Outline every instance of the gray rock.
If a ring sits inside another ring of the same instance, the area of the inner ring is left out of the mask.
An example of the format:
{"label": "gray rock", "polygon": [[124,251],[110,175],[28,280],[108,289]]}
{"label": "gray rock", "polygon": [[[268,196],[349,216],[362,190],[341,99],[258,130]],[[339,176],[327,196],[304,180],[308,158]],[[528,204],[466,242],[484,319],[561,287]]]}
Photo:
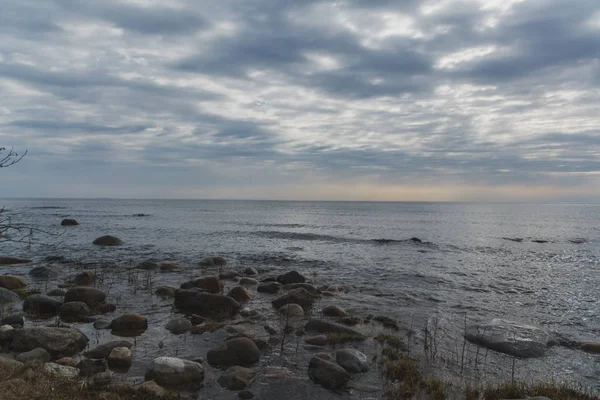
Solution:
{"label": "gray rock", "polygon": [[19,301],[20,300],[19,296],[15,293],[9,290],[4,288],[0,288],[0,304],[7,304]]}
{"label": "gray rock", "polygon": [[248,301],[254,297],[254,295],[247,289],[242,286],[234,286],[227,294],[227,296],[231,297],[235,300],[240,303]]}
{"label": "gray rock", "polygon": [[248,267],[244,269],[243,273],[246,275],[251,275],[251,276],[259,274],[258,273],[258,272],[255,268],[251,267]]}
{"label": "gray rock", "polygon": [[236,365],[243,366],[249,366],[256,363],[260,360],[261,354],[259,349],[253,340],[245,337],[241,337],[239,338],[231,339],[211,349],[207,354],[207,360],[210,365],[217,366],[232,366]]}
{"label": "gray rock", "polygon": [[146,331],[148,324],[146,317],[142,315],[135,313],[128,313],[120,316],[112,320],[111,324],[111,328],[113,333],[121,336],[136,336]]}
{"label": "gray rock", "polygon": [[472,325],[466,329],[465,338],[472,343],[503,353],[522,358],[540,357],[544,355],[551,338],[547,332],[537,327],[499,319],[495,319],[487,324]]}
{"label": "gray rock", "polygon": [[188,319],[182,318],[177,318],[179,319],[174,319],[168,322],[165,328],[170,332],[177,335],[185,333],[189,331],[192,327],[192,323]]}
{"label": "gray rock", "polygon": [[275,282],[262,282],[258,285],[257,290],[257,292],[262,293],[275,294],[279,292],[283,289],[283,285],[281,283]]}
{"label": "gray rock", "polygon": [[106,294],[102,290],[91,287],[81,286],[77,286],[69,289],[65,295],[64,300],[65,303],[76,301],[82,302],[89,306],[91,309],[106,301]]}
{"label": "gray rock", "polygon": [[50,361],[51,357],[49,353],[45,349],[41,348],[37,348],[27,352],[19,354],[15,357],[16,360],[21,362],[25,364],[38,363],[42,364],[46,362]]}
{"label": "gray rock", "polygon": [[219,279],[228,280],[233,280],[239,276],[239,273],[236,271],[230,270],[228,271],[223,271],[219,273]]}
{"label": "gray rock", "polygon": [[285,305],[278,309],[278,312],[282,315],[287,318],[300,318],[304,317],[304,312],[303,308],[299,305],[294,303],[290,303]]}
{"label": "gray rock", "polygon": [[227,318],[231,317],[238,313],[241,307],[239,303],[232,298],[227,296],[214,294],[205,293],[195,290],[187,290],[181,289],[176,292],[175,299],[175,306],[180,309],[192,312],[203,317],[209,317],[214,319]]}
{"label": "gray rock", "polygon": [[110,235],[105,235],[94,240],[92,244],[103,246],[117,246],[122,245],[123,242],[118,238]]}
{"label": "gray rock", "polygon": [[77,301],[65,303],[60,307],[59,314],[60,316],[67,321],[78,321],[83,319],[85,320],[91,313],[90,309],[85,303]]}
{"label": "gray rock", "polygon": [[288,292],[283,295],[272,301],[272,304],[277,310],[287,304],[291,304],[291,303],[300,305],[305,310],[310,308],[314,303],[315,299],[309,292],[302,288],[294,289]]}
{"label": "gray rock", "polygon": [[46,293],[46,295],[54,297],[64,297],[66,293],[66,290],[58,288],[55,288]]}
{"label": "gray rock", "polygon": [[50,362],[44,364],[44,371],[52,375],[63,378],[70,379],[76,378],[79,374],[79,370],[73,367],[65,366]]}
{"label": "gray rock", "polygon": [[26,352],[38,348],[42,348],[49,352],[53,358],[59,358],[62,356],[69,356],[77,353],[83,350],[86,346],[89,340],[83,333],[78,330],[70,328],[38,327],[20,329],[18,335],[13,335],[12,350]]}
{"label": "gray rock", "polygon": [[146,381],[152,380],[162,386],[168,387],[191,386],[198,386],[202,385],[204,378],[204,371],[201,364],[191,361],[170,357],[158,357],[151,362],[146,371],[145,376]]}
{"label": "gray rock", "polygon": [[48,296],[39,294],[35,294],[27,297],[23,304],[23,310],[29,314],[38,315],[58,315],[59,310],[63,303],[59,300],[53,297]]}
{"label": "gray rock", "polygon": [[107,361],[110,368],[122,369],[130,367],[132,363],[133,357],[131,350],[127,347],[115,347],[110,353],[107,358]]}
{"label": "gray rock", "polygon": [[368,363],[368,359],[366,355],[355,349],[343,349],[336,352],[336,359],[337,363],[341,366],[347,371],[351,373],[356,373],[367,372],[369,369]]}
{"label": "gray rock", "polygon": [[308,374],[309,378],[320,385],[329,390],[338,391],[343,389],[351,379],[351,377],[345,369],[334,363],[318,357],[314,357],[309,361]]}
{"label": "gray rock", "polygon": [[247,277],[244,277],[240,279],[239,283],[240,285],[247,286],[258,285],[259,282],[255,279]]}
{"label": "gray rock", "polygon": [[24,325],[24,320],[23,316],[19,315],[11,315],[1,320],[0,325],[0,326],[5,325],[9,325],[15,328],[23,327]]}
{"label": "gray rock", "polygon": [[221,386],[227,389],[236,391],[244,389],[251,385],[254,380],[256,376],[256,372],[254,370],[239,366],[230,367],[219,377],[218,382]]}
{"label": "gray rock", "polygon": [[360,335],[360,333],[352,329],[342,325],[337,324],[332,322],[314,319],[310,319],[308,323],[305,326],[305,330],[309,332],[315,332],[327,334],[328,333],[343,334],[356,335]]}
{"label": "gray rock", "polygon": [[104,359],[108,357],[115,348],[124,347],[129,349],[132,347],[132,343],[125,341],[112,341],[101,345],[91,350],[84,353],[85,356],[92,359]]}
{"label": "gray rock", "polygon": [[296,271],[290,271],[290,272],[280,275],[277,277],[277,281],[285,285],[298,283],[302,283],[306,282],[306,278]]}
{"label": "gray rock", "polygon": [[50,266],[37,266],[39,267],[35,267],[29,271],[29,275],[34,278],[39,279],[44,279],[56,277],[60,275],[60,271],[58,268]]}
{"label": "gray rock", "polygon": [[91,377],[98,373],[106,371],[107,367],[105,361],[100,359],[96,360],[88,359],[83,359],[76,365],[79,370],[79,375],[83,377]]}
{"label": "gray rock", "polygon": [[169,297],[173,298],[174,297],[177,290],[177,288],[173,286],[161,286],[156,289],[155,294],[159,296],[165,297]]}
{"label": "gray rock", "polygon": [[181,289],[190,289],[197,288],[201,289],[206,292],[213,294],[220,294],[223,288],[223,284],[220,280],[218,276],[207,276],[186,282],[181,285]]}
{"label": "gray rock", "polygon": [[346,311],[340,307],[336,305],[332,305],[324,307],[322,311],[324,316],[333,317],[342,317],[347,315]]}
{"label": "gray rock", "polygon": [[61,222],[61,226],[75,226],[80,224],[74,219],[63,219]]}

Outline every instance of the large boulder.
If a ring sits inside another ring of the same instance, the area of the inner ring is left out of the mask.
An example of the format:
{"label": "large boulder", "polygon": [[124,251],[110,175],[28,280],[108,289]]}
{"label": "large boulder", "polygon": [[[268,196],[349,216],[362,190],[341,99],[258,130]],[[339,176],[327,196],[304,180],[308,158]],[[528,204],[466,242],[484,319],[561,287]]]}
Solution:
{"label": "large boulder", "polygon": [[167,330],[173,334],[182,334],[188,332],[193,326],[189,319],[183,318],[178,318],[172,320],[168,322],[165,328]]}
{"label": "large boulder", "polygon": [[111,325],[112,333],[121,336],[136,336],[146,331],[148,326],[148,322],[146,318],[142,315],[135,313],[128,313],[120,316],[112,320]]}
{"label": "large boulder", "polygon": [[183,283],[181,286],[182,289],[186,289],[199,288],[206,292],[214,294],[218,294],[222,292],[223,285],[218,276],[207,276]]}
{"label": "large boulder", "polygon": [[55,298],[45,295],[39,294],[35,294],[27,297],[23,304],[23,310],[28,313],[34,315],[43,316],[47,315],[49,316],[58,314],[59,310],[63,303],[59,300]]}
{"label": "large boulder", "polygon": [[5,288],[10,290],[14,290],[21,289],[25,287],[29,284],[26,280],[21,277],[9,275],[0,275],[0,287]]}
{"label": "large boulder", "polygon": [[0,305],[2,305],[12,303],[20,300],[19,296],[15,293],[9,290],[4,288],[0,288]]}
{"label": "large boulder", "polygon": [[549,343],[551,342],[551,337],[547,332],[537,327],[518,323],[501,319],[494,319],[490,323],[473,325],[467,328],[465,335],[466,339],[473,343],[489,349],[521,358],[525,358],[540,357],[544,355]]}
{"label": "large boulder", "polygon": [[71,356],[83,350],[86,346],[89,340],[83,333],[78,330],[70,328],[40,327],[28,328],[20,329],[18,335],[13,335],[12,349],[16,351],[30,351],[39,348],[43,348],[55,358],[59,358],[62,356]]}
{"label": "large boulder", "polygon": [[306,278],[296,271],[290,271],[290,272],[280,275],[277,277],[277,281],[285,285],[291,284],[302,283],[306,282]]}
{"label": "large boulder", "polygon": [[259,349],[252,339],[245,337],[238,337],[240,338],[231,339],[211,349],[207,354],[207,360],[210,365],[217,366],[232,366],[236,365],[243,366],[249,366],[256,363],[260,360],[261,354]]}
{"label": "large boulder", "polygon": [[337,391],[344,389],[347,384],[351,379],[351,377],[345,369],[334,363],[315,356],[310,360],[308,370],[308,375],[310,379],[319,384],[328,390]]}
{"label": "large boulder", "polygon": [[80,224],[74,219],[63,219],[61,222],[61,226],[75,226]]}
{"label": "large boulder", "polygon": [[256,372],[254,370],[239,366],[232,366],[227,369],[218,379],[218,383],[223,387],[230,390],[237,391],[242,390],[248,387],[254,380],[256,376]]}
{"label": "large boulder", "polygon": [[216,319],[228,318],[234,316],[241,308],[240,304],[232,298],[227,296],[215,294],[206,293],[196,290],[187,290],[179,289],[175,295],[175,306],[180,309],[188,311],[201,316]]}
{"label": "large boulder", "polygon": [[196,362],[181,359],[172,357],[158,357],[151,362],[145,373],[145,380],[149,381],[153,380],[159,385],[167,387],[194,386],[198,386],[202,385],[204,378],[204,371],[202,365]]}
{"label": "large boulder", "polygon": [[94,240],[93,243],[94,245],[107,246],[117,246],[122,245],[123,242],[119,238],[109,235],[105,235]]}
{"label": "large boulder", "polygon": [[133,346],[130,342],[126,341],[113,341],[101,345],[91,350],[84,353],[85,356],[92,359],[103,359],[108,357],[112,351],[116,348],[124,347],[129,349]]}
{"label": "large boulder", "polygon": [[16,360],[21,362],[25,364],[38,363],[42,364],[46,362],[50,361],[51,356],[45,349],[41,348],[37,348],[30,351],[24,353],[18,354],[15,358]]}
{"label": "large boulder", "polygon": [[279,292],[283,289],[283,285],[281,283],[275,282],[262,282],[258,285],[257,290],[257,292],[262,293],[275,294]]}
{"label": "large boulder", "polygon": [[313,296],[309,292],[302,288],[298,288],[290,291],[272,301],[272,304],[277,310],[287,304],[291,304],[291,303],[300,305],[305,310],[310,308],[313,304],[315,300]]}
{"label": "large boulder", "polygon": [[15,258],[13,257],[4,257],[0,256],[0,265],[9,265],[24,264],[31,263],[31,260]]}
{"label": "large boulder", "polygon": [[106,298],[106,294],[102,290],[91,287],[81,286],[76,286],[69,289],[65,295],[64,300],[65,303],[72,302],[82,302],[89,306],[90,308],[94,308],[101,304],[105,302]]}
{"label": "large boulder", "polygon": [[227,294],[227,296],[231,297],[238,302],[242,303],[243,302],[248,301],[254,297],[254,296],[251,291],[241,286],[236,286],[231,289]]}
{"label": "large boulder", "polygon": [[86,321],[91,313],[90,309],[85,303],[77,301],[65,303],[60,307],[59,312],[60,317],[66,321]]}
{"label": "large boulder", "polygon": [[314,319],[310,319],[305,326],[305,330],[309,332],[314,332],[326,334],[330,333],[337,334],[344,334],[360,336],[362,335],[360,333],[352,329],[342,325],[327,321],[320,320]]}
{"label": "large boulder", "polygon": [[367,372],[369,368],[368,365],[368,359],[366,355],[355,349],[342,349],[336,352],[336,359],[337,363],[341,366],[347,371],[351,373],[356,373]]}
{"label": "large boulder", "polygon": [[40,266],[32,268],[29,272],[29,274],[32,278],[41,279],[53,278],[60,275],[60,271],[58,268],[51,266]]}

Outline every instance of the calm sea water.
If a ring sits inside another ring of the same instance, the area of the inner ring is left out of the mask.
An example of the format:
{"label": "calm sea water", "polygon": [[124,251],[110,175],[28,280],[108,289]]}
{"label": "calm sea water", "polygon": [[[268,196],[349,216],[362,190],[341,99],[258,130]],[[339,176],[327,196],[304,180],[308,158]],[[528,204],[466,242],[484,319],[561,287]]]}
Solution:
{"label": "calm sea water", "polygon": [[[20,221],[59,235],[35,234],[36,243],[32,247],[0,243],[0,254],[31,258],[38,264],[48,255],[63,255],[76,261],[111,263],[125,267],[147,259],[179,261],[185,268],[184,275],[198,275],[194,271],[200,258],[207,255],[222,255],[228,258],[231,268],[251,266],[276,272],[296,269],[318,283],[342,283],[349,291],[335,302],[359,315],[384,314],[398,319],[418,332],[429,322],[443,327],[442,351],[446,352],[446,360],[453,357],[465,323],[504,318],[541,326],[578,339],[600,340],[600,204],[479,204],[425,203],[229,201],[217,201],[5,199],[1,203]],[[598,357],[562,348],[552,348],[545,359],[517,362],[517,372],[524,377],[553,376],[577,381],[587,386],[599,386],[600,362]],[[149,305],[119,293],[124,308],[155,314],[159,321],[168,319],[169,312]],[[499,355],[486,355],[487,374],[506,374],[511,363]],[[94,238],[107,234],[118,236],[126,243],[118,248],[100,248],[91,244]],[[183,282],[183,276],[157,276],[155,284]],[[82,225],[63,229],[58,225],[63,218],[76,218]],[[0,270],[4,273],[26,272],[31,266]],[[424,243],[406,241],[412,237],[419,237]],[[148,349],[148,358],[156,353]],[[505,238],[522,239],[519,243]]]}

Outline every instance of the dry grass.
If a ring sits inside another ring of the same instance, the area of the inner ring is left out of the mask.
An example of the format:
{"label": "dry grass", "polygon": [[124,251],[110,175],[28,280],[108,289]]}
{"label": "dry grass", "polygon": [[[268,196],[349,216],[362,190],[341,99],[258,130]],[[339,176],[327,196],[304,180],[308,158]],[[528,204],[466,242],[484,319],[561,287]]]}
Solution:
{"label": "dry grass", "polygon": [[489,384],[476,388],[467,386],[465,396],[467,400],[474,400],[478,399],[489,400],[493,400],[542,396],[550,398],[553,400],[600,400],[600,396],[598,394],[574,385],[565,383],[558,383],[554,381],[548,382],[527,383],[514,381],[501,384]]}

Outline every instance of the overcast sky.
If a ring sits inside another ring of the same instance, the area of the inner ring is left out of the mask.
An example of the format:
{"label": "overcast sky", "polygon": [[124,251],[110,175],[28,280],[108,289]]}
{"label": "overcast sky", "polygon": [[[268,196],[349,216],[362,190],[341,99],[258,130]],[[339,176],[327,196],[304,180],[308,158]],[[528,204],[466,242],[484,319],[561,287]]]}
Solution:
{"label": "overcast sky", "polygon": [[401,200],[487,200],[600,201],[600,2],[596,0],[474,0],[457,1],[381,0],[165,0],[95,1],[58,0],[0,0],[0,146],[29,151],[20,164],[0,170],[0,197],[235,198]]}

